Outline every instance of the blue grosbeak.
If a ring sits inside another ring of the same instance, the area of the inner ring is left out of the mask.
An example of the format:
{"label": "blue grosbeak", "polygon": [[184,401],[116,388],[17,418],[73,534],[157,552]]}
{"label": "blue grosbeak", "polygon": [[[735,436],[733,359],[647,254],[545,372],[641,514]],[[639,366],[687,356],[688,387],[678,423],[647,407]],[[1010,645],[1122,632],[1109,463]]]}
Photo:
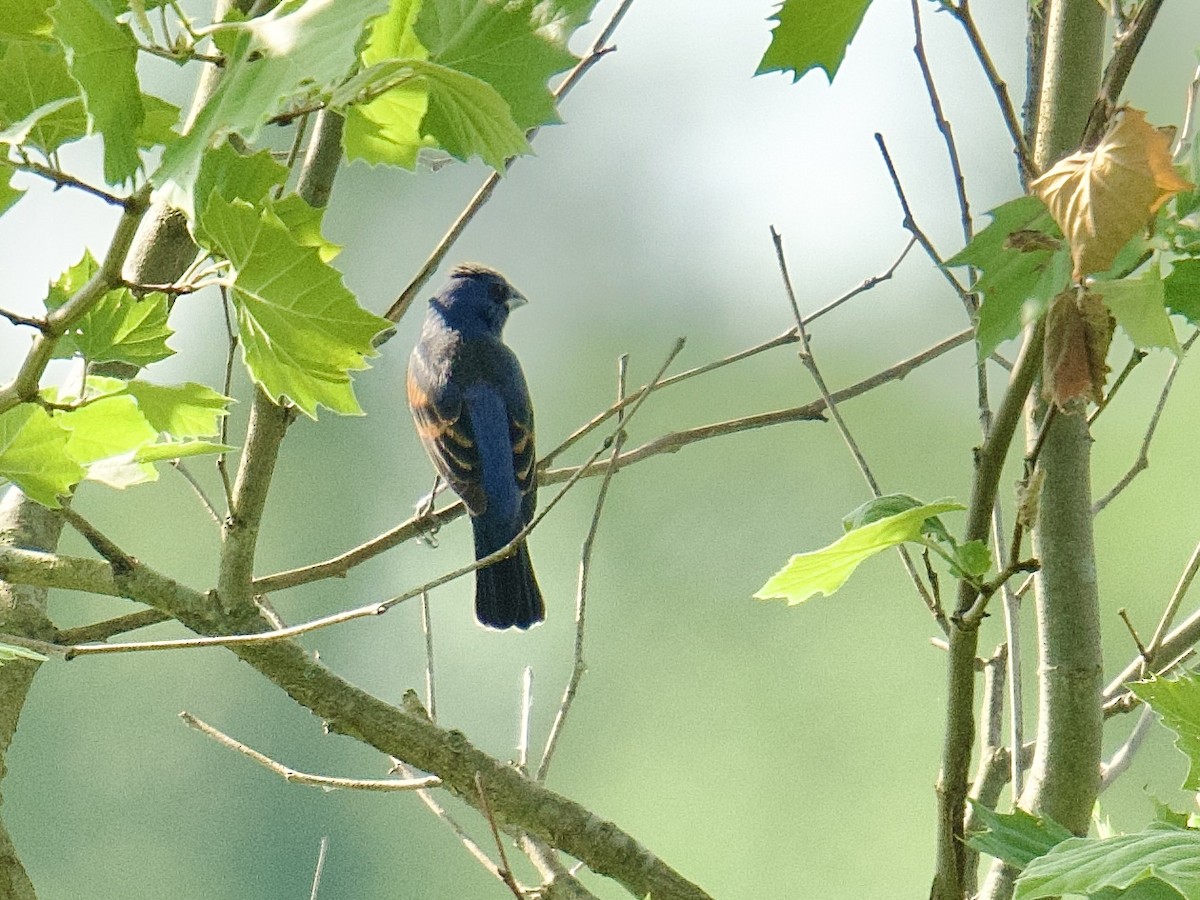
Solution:
{"label": "blue grosbeak", "polygon": [[[528,301],[497,272],[474,263],[454,267],[447,285],[431,299],[421,335],[410,357],[407,379],[408,400],[419,436],[438,473],[464,501],[472,521],[476,560],[506,546],[532,518],[536,505],[535,459],[533,413],[523,373],[514,353],[502,342],[501,333],[510,311]],[[527,547],[522,543],[512,555],[476,571],[476,617],[483,625],[499,629],[514,627],[526,629],[544,619],[544,603],[533,571]]]}

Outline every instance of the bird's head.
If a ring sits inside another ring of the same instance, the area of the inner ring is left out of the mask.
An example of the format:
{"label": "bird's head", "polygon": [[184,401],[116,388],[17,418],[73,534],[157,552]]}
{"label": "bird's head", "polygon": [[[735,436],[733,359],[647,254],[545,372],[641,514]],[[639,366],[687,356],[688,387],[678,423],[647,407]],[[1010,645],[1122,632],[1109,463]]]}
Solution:
{"label": "bird's head", "polygon": [[456,266],[450,273],[450,280],[430,302],[431,308],[450,325],[466,334],[488,334],[499,337],[510,311],[526,303],[527,299],[508,282],[499,272],[479,264],[469,263]]}

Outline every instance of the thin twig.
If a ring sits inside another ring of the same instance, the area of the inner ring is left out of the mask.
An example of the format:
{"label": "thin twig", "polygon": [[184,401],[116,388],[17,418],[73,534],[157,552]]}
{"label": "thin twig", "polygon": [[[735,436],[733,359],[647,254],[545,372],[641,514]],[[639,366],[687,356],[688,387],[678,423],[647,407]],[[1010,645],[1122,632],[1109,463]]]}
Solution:
{"label": "thin twig", "polygon": [[1088,426],[1093,425],[1102,412],[1108,407],[1133,370],[1148,356],[1148,352],[1140,348],[1134,348],[1124,367],[1113,382],[1112,387],[1105,393],[1097,407],[1088,417]]}
{"label": "thin twig", "polygon": [[1126,609],[1123,607],[1118,609],[1117,614],[1124,624],[1132,639],[1139,654],[1149,666],[1151,657],[1136,630],[1132,622]]}
{"label": "thin twig", "polygon": [[110,539],[105,536],[80,514],[70,506],[64,506],[58,511],[62,518],[72,526],[112,568],[115,576],[119,577],[133,571],[137,564],[136,560],[127,554]]}
{"label": "thin twig", "polygon": [[520,709],[517,748],[517,767],[523,773],[528,774],[528,755],[533,695],[533,667],[528,665],[523,668],[521,687]]}
{"label": "thin twig", "polygon": [[[232,384],[236,351],[239,341],[238,333],[233,324],[230,308],[230,302],[226,288],[223,285],[220,289],[222,300],[221,304],[227,333],[227,348],[223,386],[223,396],[232,397]],[[228,468],[227,454],[223,452],[218,455],[216,464],[225,492],[227,509],[232,510],[233,500],[233,487]],[[221,421],[220,442],[228,447],[228,416],[222,416]]]}
{"label": "thin twig", "polygon": [[[684,371],[664,380],[659,386],[659,390],[711,372],[781,346],[785,346],[799,341],[798,331],[794,327],[783,334],[744,350],[706,364]],[[891,279],[916,242],[916,238],[911,238],[905,247],[887,269],[866,279],[858,285],[802,319],[806,326],[857,296]],[[574,432],[546,454],[539,464],[547,468],[552,461],[623,408],[637,400],[640,390],[597,415]]]}
{"label": "thin twig", "polygon": [[1186,594],[1200,569],[1200,543],[1197,543],[1163,612],[1148,647],[1139,647],[1139,652],[1146,664],[1145,668],[1148,669],[1162,647],[1167,633],[1169,630]]}
{"label": "thin twig", "polygon": [[171,465],[187,482],[205,510],[218,526],[222,524],[222,518],[208,497],[203,488],[181,460],[172,460]]}
{"label": "thin twig", "polygon": [[[253,591],[260,593],[273,592],[333,577],[342,577],[350,570],[382,553],[452,521],[467,512],[460,500],[426,514],[415,516],[365,543],[330,559],[262,577],[253,582]],[[621,468],[662,454],[677,452],[690,444],[754,429],[801,421],[819,421],[823,419],[824,401],[817,400],[801,406],[746,416],[666,434],[622,454],[616,463]],[[831,394],[837,404],[862,395],[890,382],[901,380],[920,367],[974,340],[974,329],[968,328],[946,338],[932,346],[861,381]],[[582,467],[545,468],[548,457],[539,464],[538,485],[546,486],[567,481]],[[608,462],[587,467],[586,477],[601,476],[608,467]],[[619,407],[613,407],[592,421],[606,421]],[[627,403],[635,402],[645,392],[643,388],[631,395]],[[790,343],[798,340],[793,331]],[[663,386],[676,379],[664,379]]]}
{"label": "thin twig", "polygon": [[483,813],[490,827],[500,859],[500,878],[518,900],[525,900],[525,894],[521,886],[517,883],[506,853],[503,840],[496,822],[485,788],[482,773],[477,771],[475,775],[475,783]]}
{"label": "thin twig", "polygon": [[8,163],[15,169],[39,176],[54,183],[57,189],[64,187],[70,187],[98,198],[111,205],[129,209],[134,198],[113,194],[103,189],[85,182],[56,168],[48,166],[31,159],[20,160]]}
{"label": "thin twig", "polygon": [[48,657],[65,656],[65,648],[58,644],[8,633],[0,633],[0,644],[7,644],[30,650]]}
{"label": "thin twig", "polygon": [[[502,173],[494,170],[483,183],[435,248],[409,284],[389,308],[384,317],[394,322],[401,318],[468,225],[479,211],[488,201],[501,179]],[[615,48],[606,46],[632,4],[633,0],[623,0],[586,53],[553,92],[555,103],[561,102],[590,68]],[[525,135],[531,142],[540,129],[534,128]],[[516,160],[515,156],[506,162],[504,172],[508,171]]]}
{"label": "thin twig", "polygon": [[171,620],[172,616],[157,609],[147,609],[91,624],[61,631],[56,635],[56,642],[65,648],[76,644],[98,642],[104,641],[113,636]]}
{"label": "thin twig", "polygon": [[1138,455],[1131,466],[1112,488],[1093,504],[1092,512],[1095,516],[1124,491],[1137,476],[1149,466],[1149,449],[1168,399],[1180,366],[1185,356],[1200,335],[1200,329],[1196,329],[1181,346],[1181,352],[1172,362],[1139,449]]}
{"label": "thin twig", "polygon": [[[1154,671],[1149,674],[1163,674],[1195,652],[1194,645],[1200,641],[1200,609],[1191,614],[1165,637],[1152,655]],[[1101,695],[1106,702],[1106,711],[1115,703],[1120,702],[1123,696],[1128,694],[1127,682],[1145,677],[1143,657],[1137,655],[1108,683]]]}
{"label": "thin twig", "polygon": [[1025,458],[1025,470],[1028,475],[1033,473],[1050,431],[1058,414],[1058,405],[1052,403],[1048,407],[1040,425],[1032,449]]}
{"label": "thin twig", "polygon": [[[1008,722],[1011,747],[1019,747],[1024,745],[1023,725],[1023,675],[1021,669],[1021,656],[1020,599],[1007,580],[1001,585],[1001,597],[1008,662],[1007,667]],[[1021,753],[1011,753],[1009,757],[1009,778],[1013,788],[1013,796],[1019,796],[1023,785],[1023,758]],[[1020,551],[1021,538],[1019,530],[1022,526],[1018,516],[1010,549],[1010,567],[1015,563]],[[993,541],[999,553],[1001,536],[1000,506],[997,502],[993,509]]]}
{"label": "thin twig", "polygon": [[434,654],[433,633],[429,595],[429,591],[423,591],[421,595],[421,618],[425,647],[425,670],[426,698],[425,707],[431,721],[437,722],[437,712],[434,670]]}
{"label": "thin twig", "polygon": [[810,342],[798,304],[786,262],[781,234],[771,225],[770,230],[779,269],[788,301],[794,317],[802,346],[800,358],[816,386],[830,416],[856,464],[875,497],[881,496],[882,491],[866,459],[844,420],[812,355]]}
{"label": "thin twig", "polygon": [[1144,706],[1131,732],[1127,738],[1106,763],[1101,764],[1100,792],[1109,788],[1116,779],[1128,769],[1155,721],[1154,711],[1148,706]]}
{"label": "thin twig", "polygon": [[959,4],[948,2],[942,7],[948,10],[961,25],[991,87],[1012,142],[1022,182],[1025,186],[1036,177],[1038,173],[1014,106],[1008,92],[1006,83],[1002,80],[970,12],[968,0],[960,0]]}
{"label": "thin twig", "polygon": [[[77,645],[67,651],[68,660],[77,656],[111,653],[188,649],[213,646],[229,646],[265,643],[296,637],[306,633],[362,618],[384,614],[399,604],[513,554],[527,537],[555,507],[609,447],[607,442],[600,446],[582,466],[578,467],[551,501],[505,546],[488,555],[387,600],[376,602],[285,628],[245,634],[212,636],[170,641]],[[679,337],[650,386],[628,412],[626,418],[632,418],[652,392],[656,383],[684,346],[685,340]]]}
{"label": "thin twig", "polygon": [[959,208],[964,244],[969,243],[973,232],[968,199],[966,194],[965,179],[952,128],[945,116],[932,74],[925,48],[919,6],[917,0],[910,0],[911,12],[915,36],[914,51],[922,76],[933,113],[936,126],[943,138],[950,164]]}
{"label": "thin twig", "polygon": [[236,751],[265,767],[290,783],[319,787],[325,790],[346,789],[380,792],[409,791],[440,786],[442,780],[434,776],[405,779],[356,779],[308,774],[296,771],[272,759],[224,733],[184,710],[179,715],[185,724],[205,734],[223,746]]}
{"label": "thin twig", "polygon": [[875,139],[882,156],[904,215],[902,226],[914,237],[948,283],[959,297],[969,315],[973,313],[973,303],[972,296],[945,266],[943,257],[939,254],[928,236],[917,223],[893,162],[883,137],[880,133],[875,133]]}
{"label": "thin twig", "polygon": [[0,414],[16,407],[19,403],[33,401],[38,397],[41,377],[55,353],[58,341],[114,287],[121,282],[121,273],[139,225],[149,205],[150,187],[148,183],[131,195],[125,203],[122,215],[114,230],[108,250],[96,272],[69,299],[45,315],[45,328],[35,335],[31,346],[14,377],[0,388]]}
{"label": "thin twig", "polygon": [[1099,93],[1088,120],[1081,146],[1086,150],[1094,147],[1103,134],[1134,63],[1163,4],[1163,0],[1142,0],[1133,17],[1116,36],[1111,56],[1103,74]]}
{"label": "thin twig", "polygon": [[189,61],[196,61],[206,63],[222,69],[225,65],[226,61],[224,56],[207,54],[192,50],[175,50],[159,46],[139,43],[136,49],[151,55],[178,63]]}
{"label": "thin twig", "polygon": [[[942,136],[951,170],[959,211],[964,246],[970,244],[973,236],[973,226],[962,167],[951,124],[945,116],[942,104],[935,84],[925,48],[918,0],[910,0],[911,15],[914,28],[914,51],[923,79],[936,126]],[[975,364],[977,404],[981,429],[985,438],[991,426],[991,413],[986,364],[986,360],[978,359]],[[968,307],[972,314],[977,314],[979,301],[977,294],[970,294],[967,298]],[[968,281],[973,285],[976,281],[976,270],[971,266],[968,270]]]}
{"label": "thin twig", "polygon": [[[786,262],[781,234],[771,225],[770,230],[780,273],[802,346],[799,356],[815,385],[828,413],[875,498],[881,497],[882,491],[862,451],[841,414],[815,361],[804,320],[801,314]],[[919,575],[909,552],[905,546],[899,544],[898,549],[907,573],[922,600],[943,630],[947,629],[944,613]]]}
{"label": "thin twig", "polygon": [[15,326],[22,326],[31,327],[39,331],[44,333],[47,327],[45,321],[41,319],[27,317],[4,309],[0,309],[0,316],[7,320]]}
{"label": "thin twig", "polygon": [[[494,877],[501,879],[500,868],[445,809],[439,804],[430,791],[424,789],[416,791],[417,796],[434,815],[448,826],[475,860]],[[415,770],[398,760],[393,760],[393,769],[409,777],[415,777]]]}
{"label": "thin twig", "polygon": [[[618,428],[613,442],[609,465],[601,482],[588,531],[581,548],[575,608],[575,630],[572,671],[546,741],[534,778],[539,784],[544,781],[586,668],[584,657],[587,599],[595,537],[612,478],[618,470],[617,462],[626,438],[625,424],[628,418],[622,411],[618,416]],[[628,356],[623,354],[618,360],[617,399],[619,405],[625,398]]]}
{"label": "thin twig", "polygon": [[[309,115],[305,114],[300,117],[296,125],[293,141],[284,163],[290,174],[297,160],[307,132],[309,120]],[[279,200],[283,195],[286,188],[286,180],[275,187],[274,199]]]}
{"label": "thin twig", "polygon": [[323,835],[320,841],[318,857],[313,877],[310,895],[310,900],[317,900],[318,896],[321,879],[325,863],[328,845],[328,837]]}

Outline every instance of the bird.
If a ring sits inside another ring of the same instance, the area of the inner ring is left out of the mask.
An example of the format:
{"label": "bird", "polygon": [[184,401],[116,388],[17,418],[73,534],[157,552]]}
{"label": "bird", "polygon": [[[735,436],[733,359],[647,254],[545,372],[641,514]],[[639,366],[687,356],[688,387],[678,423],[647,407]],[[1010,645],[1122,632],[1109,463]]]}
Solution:
{"label": "bird", "polygon": [[[519,359],[501,338],[509,313],[528,301],[495,269],[469,262],[452,268],[447,284],[431,299],[420,337],[410,356],[406,381],[408,401],[418,435],[437,472],[465,503],[473,529],[475,559],[480,560],[508,545],[533,518],[537,500],[533,408]],[[527,629],[545,619],[545,605],[524,540],[511,555],[475,570],[475,612],[478,623],[494,629]]]}

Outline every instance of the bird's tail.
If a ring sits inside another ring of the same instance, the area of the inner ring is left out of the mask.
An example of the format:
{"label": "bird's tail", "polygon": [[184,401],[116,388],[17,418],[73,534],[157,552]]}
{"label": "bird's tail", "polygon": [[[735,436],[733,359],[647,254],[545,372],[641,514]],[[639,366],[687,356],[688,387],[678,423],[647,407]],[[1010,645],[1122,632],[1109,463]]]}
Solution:
{"label": "bird's tail", "polygon": [[[544,602],[532,566],[527,546],[523,542],[512,555],[476,571],[476,618],[484,626],[499,629],[514,627],[524,630],[545,619]],[[496,542],[488,540],[479,519],[474,520],[476,557],[481,558],[506,545],[507,540]]]}

